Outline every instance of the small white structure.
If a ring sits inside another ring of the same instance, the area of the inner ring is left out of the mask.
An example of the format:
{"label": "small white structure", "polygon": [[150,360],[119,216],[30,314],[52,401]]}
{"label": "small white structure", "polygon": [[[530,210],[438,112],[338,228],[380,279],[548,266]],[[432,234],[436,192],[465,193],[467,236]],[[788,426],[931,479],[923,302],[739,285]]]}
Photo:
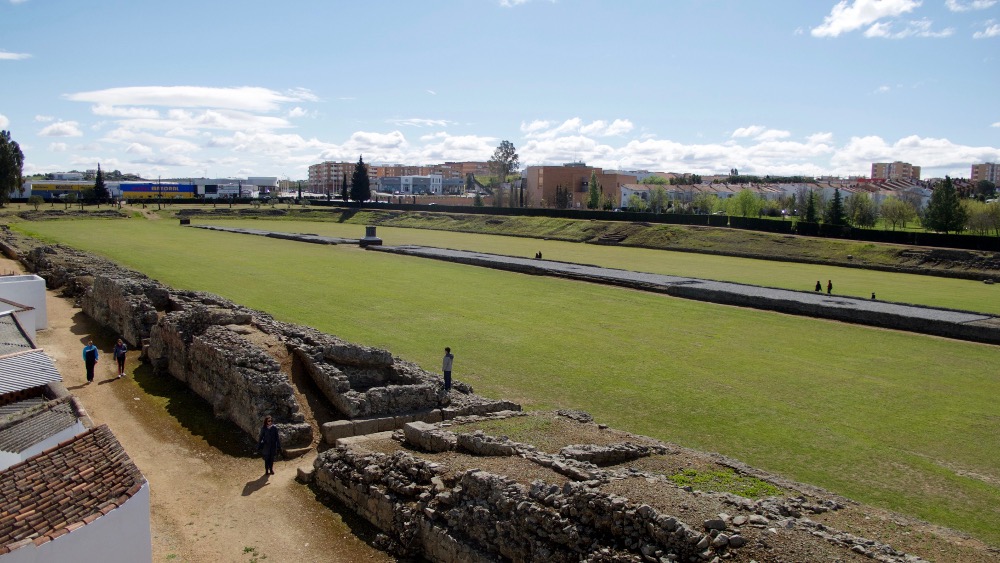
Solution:
{"label": "small white structure", "polygon": [[34,326],[30,329],[33,335],[34,330],[48,329],[47,319],[46,296],[46,288],[44,279],[34,274],[25,275],[16,275],[0,276],[0,298],[30,308],[34,310]]}

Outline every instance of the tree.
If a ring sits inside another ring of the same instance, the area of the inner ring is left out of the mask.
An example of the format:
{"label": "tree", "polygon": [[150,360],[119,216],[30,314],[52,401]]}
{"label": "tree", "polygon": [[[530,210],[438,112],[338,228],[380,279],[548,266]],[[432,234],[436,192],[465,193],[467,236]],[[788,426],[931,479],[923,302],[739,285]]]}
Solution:
{"label": "tree", "polygon": [[639,183],[650,185],[664,185],[668,184],[667,179],[660,176],[654,174],[646,177]]}
{"label": "tree", "polygon": [[994,196],[996,192],[996,187],[994,183],[988,180],[980,180],[975,187],[977,195],[984,199]]}
{"label": "tree", "polygon": [[816,199],[816,193],[812,190],[808,190],[805,213],[803,218],[806,223],[816,223],[818,219]]}
{"label": "tree", "polygon": [[33,206],[36,211],[37,211],[40,205],[45,202],[42,196],[36,194],[28,197],[28,203]]}
{"label": "tree", "polygon": [[351,182],[350,195],[350,199],[357,202],[368,201],[371,197],[370,184],[367,167],[359,155],[359,160],[354,169]]}
{"label": "tree", "polygon": [[555,204],[556,208],[561,209],[565,209],[570,207],[571,200],[569,190],[565,188],[560,185],[556,187],[555,196]]}
{"label": "tree", "polygon": [[474,196],[473,205],[475,207],[484,207],[484,203],[481,195],[477,189]]}
{"label": "tree", "polygon": [[827,206],[823,217],[824,223],[831,225],[840,226],[847,225],[846,216],[842,197],[838,189],[835,189],[834,196]]}
{"label": "tree", "polygon": [[654,213],[662,213],[666,209],[668,200],[668,194],[665,188],[661,185],[655,185],[650,191],[650,206]]}
{"label": "tree", "polygon": [[600,202],[600,193],[601,195],[600,185],[597,178],[596,169],[592,170],[589,185],[587,207],[589,209],[598,209]]}
{"label": "tree", "polygon": [[105,183],[99,162],[95,178],[94,193],[94,197],[98,205],[106,202],[110,200],[109,193]]}
{"label": "tree", "polygon": [[341,198],[344,202],[348,202],[349,196],[348,185],[346,172],[344,172],[342,176],[341,193]]}
{"label": "tree", "polygon": [[890,224],[893,230],[898,226],[905,228],[907,223],[916,219],[917,215],[915,208],[908,202],[896,197],[890,196],[881,203],[880,214],[884,221]]}
{"label": "tree", "polygon": [[845,213],[850,223],[857,227],[868,228],[872,228],[876,225],[878,217],[878,208],[867,192],[856,192],[847,197],[845,203]]}
{"label": "tree", "polygon": [[491,172],[497,179],[498,184],[503,184],[511,173],[519,168],[519,159],[514,146],[511,142],[504,140],[498,145],[488,163],[489,168]]}
{"label": "tree", "polygon": [[950,177],[946,176],[944,181],[934,189],[926,210],[923,223],[925,228],[944,233],[961,231],[966,225],[967,213],[962,206]]}
{"label": "tree", "polygon": [[14,192],[21,189],[23,181],[23,170],[24,156],[17,142],[12,140],[10,132],[3,129],[0,133],[0,207],[6,206]]}
{"label": "tree", "polygon": [[629,211],[638,212],[643,212],[648,211],[649,203],[638,194],[632,192],[627,199],[627,203]]}
{"label": "tree", "polygon": [[758,195],[749,189],[743,189],[734,197],[730,201],[729,207],[731,214],[746,217],[757,216],[762,208],[763,203]]}
{"label": "tree", "polygon": [[68,207],[72,205],[77,203],[80,199],[76,191],[71,191],[63,196],[62,200],[64,204],[64,209],[68,209]]}

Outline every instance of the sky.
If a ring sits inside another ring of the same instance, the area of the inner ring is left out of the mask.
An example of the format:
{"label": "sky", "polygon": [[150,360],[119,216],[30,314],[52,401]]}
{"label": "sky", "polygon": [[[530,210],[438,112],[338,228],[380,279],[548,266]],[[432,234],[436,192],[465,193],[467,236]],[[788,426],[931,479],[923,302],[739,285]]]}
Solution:
{"label": "sky", "polygon": [[421,164],[488,159],[503,139],[516,145],[522,166],[580,161],[609,169],[725,174],[735,167],[741,174],[868,176],[873,162],[905,161],[923,167],[923,177],[969,177],[972,163],[1000,162],[1000,0],[368,0],[205,1],[138,2],[133,0],[0,0],[0,129],[7,129],[25,152],[25,174],[103,168],[155,178],[272,176],[305,180],[309,164],[327,161]]}

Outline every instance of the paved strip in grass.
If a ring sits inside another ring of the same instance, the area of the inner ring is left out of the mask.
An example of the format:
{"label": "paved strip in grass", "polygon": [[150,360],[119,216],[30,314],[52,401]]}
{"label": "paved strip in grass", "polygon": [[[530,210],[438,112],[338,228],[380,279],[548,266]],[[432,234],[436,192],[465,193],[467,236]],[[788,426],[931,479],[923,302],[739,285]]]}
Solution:
{"label": "paved strip in grass", "polygon": [[[589,265],[415,245],[375,246],[370,249],[412,256],[436,259],[535,275],[547,275],[626,287],[691,299],[829,319],[1000,345],[1000,318],[986,314],[830,295],[822,292],[807,292],[685,277],[623,270]],[[357,244],[360,240],[309,234],[292,234],[255,229],[209,226],[198,226],[205,229],[286,239],[318,244]]]}
{"label": "paved strip in grass", "polygon": [[[982,332],[978,341],[1000,343],[1000,318],[984,314],[830,295],[820,292],[805,292],[676,276],[637,272],[594,266],[537,259],[530,259],[468,251],[405,245],[392,247],[372,247],[376,250],[470,264],[526,273],[557,276],[660,292],[676,296],[720,303],[745,305],[766,310],[777,310],[882,326],[898,324],[898,320],[909,321],[903,325],[892,327],[926,333],[928,324],[936,329],[938,324],[965,326],[974,322],[976,330]],[[969,332],[955,329],[957,338]]]}

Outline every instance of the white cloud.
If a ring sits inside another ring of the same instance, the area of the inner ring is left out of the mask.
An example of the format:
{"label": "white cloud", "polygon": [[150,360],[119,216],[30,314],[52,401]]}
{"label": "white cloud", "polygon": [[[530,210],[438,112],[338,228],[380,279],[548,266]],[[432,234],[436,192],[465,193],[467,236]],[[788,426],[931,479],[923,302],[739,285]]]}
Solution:
{"label": "white cloud", "polygon": [[58,142],[54,142],[49,145],[48,149],[53,152],[64,152],[68,149],[68,145],[66,143]]}
{"label": "white cloud", "polygon": [[48,137],[75,137],[82,136],[82,132],[77,121],[59,121],[47,126],[37,133],[39,136]]}
{"label": "white cloud", "polygon": [[42,115],[35,115],[34,117],[34,121],[39,122],[50,122],[56,119],[52,116]]}
{"label": "white cloud", "polygon": [[10,121],[8,120],[10,119],[5,116],[6,115],[0,114],[0,129],[6,129],[9,125]]}
{"label": "white cloud", "polygon": [[563,135],[576,134],[599,136],[603,137],[624,135],[634,129],[633,123],[626,119],[616,119],[610,123],[603,120],[596,120],[586,124],[580,117],[574,117],[554,126],[554,122],[543,120],[536,120],[527,124],[522,122],[520,128],[527,138],[536,138],[540,139],[553,138]]}
{"label": "white cloud", "polygon": [[505,7],[512,7],[526,3],[526,2],[530,0],[500,0],[500,6]]}
{"label": "white cloud", "polygon": [[901,31],[893,31],[893,23],[889,22],[879,22],[874,24],[864,32],[864,37],[873,38],[904,39],[910,37],[933,38],[941,38],[951,36],[954,32],[954,28],[946,28],[940,31],[935,31],[931,29],[932,22],[926,19],[909,21]]}
{"label": "white cloud", "polygon": [[301,107],[297,106],[287,112],[287,117],[292,118],[302,117],[307,115],[308,111]]}
{"label": "white cloud", "polygon": [[810,31],[814,37],[836,37],[844,33],[850,32],[875,23],[886,18],[894,18],[912,11],[921,5],[920,0],[854,0],[853,3],[846,0],[842,0],[833,7],[830,14],[824,18],[823,23]]}
{"label": "white cloud", "polygon": [[877,89],[873,92],[877,94],[881,94],[888,93],[891,89],[891,87],[886,85],[882,85],[877,88]]}
{"label": "white cloud", "polygon": [[98,104],[91,108],[92,113],[96,115],[110,117],[133,118],[156,119],[160,117],[159,113],[156,109],[137,107],[127,107],[113,106],[105,104]]}
{"label": "white cloud", "polygon": [[789,137],[791,134],[789,131],[772,129],[766,131],[755,137],[755,140],[762,141],[770,141]]}
{"label": "white cloud", "polygon": [[986,9],[994,5],[998,0],[972,0],[968,3],[964,3],[960,0],[946,0],[945,3],[948,9],[953,12],[963,12]]}
{"label": "white cloud", "polygon": [[739,138],[752,137],[760,134],[767,129],[766,127],[757,125],[752,125],[750,126],[736,129],[731,135],[732,138]]}
{"label": "white cloud", "polygon": [[973,34],[973,39],[979,39],[990,38],[1000,36],[1000,24],[997,24],[993,18],[984,22],[984,28],[982,31],[978,31]]}
{"label": "white cloud", "polygon": [[730,137],[734,139],[751,138],[758,141],[769,141],[789,137],[792,133],[784,130],[770,129],[764,126],[758,125],[751,125],[751,126],[739,128],[733,131]]}
{"label": "white cloud", "polygon": [[126,87],[76,93],[66,95],[66,99],[111,106],[157,106],[193,108],[215,108],[248,111],[276,111],[282,103],[302,101],[317,101],[317,97],[306,89],[297,89],[281,93],[266,88],[254,87],[220,88],[192,86],[143,86],[141,87]]}
{"label": "white cloud", "polygon": [[454,124],[454,122],[447,120],[441,119],[407,118],[409,119],[391,119],[385,120],[389,123],[399,126],[424,127],[445,127]]}
{"label": "white cloud", "polygon": [[139,155],[146,156],[153,154],[153,149],[150,147],[137,142],[135,143],[131,143],[125,150],[126,153]]}
{"label": "white cloud", "polygon": [[431,95],[437,95],[436,91],[429,89],[427,89],[426,92]]}
{"label": "white cloud", "polygon": [[991,127],[1000,128],[1000,122],[996,122],[992,124]]}
{"label": "white cloud", "polygon": [[31,57],[31,55],[27,53],[19,53],[9,52],[4,50],[0,50],[0,60],[21,60],[26,59]]}

